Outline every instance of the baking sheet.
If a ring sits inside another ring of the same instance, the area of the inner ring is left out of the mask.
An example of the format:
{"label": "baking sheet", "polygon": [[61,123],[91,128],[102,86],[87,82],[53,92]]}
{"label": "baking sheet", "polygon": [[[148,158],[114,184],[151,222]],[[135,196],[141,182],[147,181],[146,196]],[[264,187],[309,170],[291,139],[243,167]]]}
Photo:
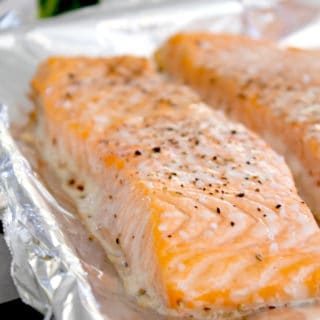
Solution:
{"label": "baking sheet", "polygon": [[[32,138],[24,131],[28,116],[33,107],[28,98],[29,82],[39,62],[51,55],[104,55],[133,54],[149,56],[158,45],[169,35],[179,30],[205,30],[237,33],[244,32],[248,26],[244,20],[243,9],[239,1],[179,1],[173,4],[166,1],[146,6],[130,7],[130,10],[116,7],[99,13],[88,12],[74,15],[72,19],[63,18],[53,21],[39,23],[21,28],[15,31],[0,34],[0,100],[2,104],[0,110],[0,185],[6,193],[7,205],[4,222],[6,238],[13,257],[11,272],[19,293],[24,301],[46,314],[48,319],[52,313],[56,319],[110,319],[114,320],[169,319],[137,306],[124,292],[116,273],[98,243],[89,240],[88,235],[78,219],[73,204],[60,193],[58,185],[42,171],[32,151]],[[320,317],[317,307],[309,307],[302,310],[274,310],[254,316],[254,319],[279,319],[287,316],[302,318]],[[289,31],[296,30],[297,24],[291,27],[287,27],[285,34],[290,37],[281,39],[283,44],[294,42],[294,34]],[[318,26],[315,11],[309,13],[313,19],[312,26]],[[28,159],[36,172],[33,171],[24,156]],[[14,140],[11,136],[20,137]],[[304,21],[304,25],[310,22]]]}

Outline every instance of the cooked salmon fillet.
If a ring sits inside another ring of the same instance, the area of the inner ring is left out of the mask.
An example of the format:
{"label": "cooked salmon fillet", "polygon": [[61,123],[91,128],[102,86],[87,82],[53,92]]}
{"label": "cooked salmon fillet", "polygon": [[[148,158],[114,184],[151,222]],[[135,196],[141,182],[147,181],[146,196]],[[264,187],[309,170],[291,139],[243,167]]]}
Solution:
{"label": "cooked salmon fillet", "polygon": [[178,34],[169,39],[156,54],[156,60],[161,67],[177,78],[189,84],[199,92],[203,99],[216,108],[221,108],[234,119],[240,121],[260,135],[278,152],[284,156],[294,175],[299,192],[320,222],[320,51],[312,51],[293,49],[282,49],[267,41],[255,40],[239,35],[223,35],[203,33],[195,34]]}
{"label": "cooked salmon fillet", "polygon": [[42,64],[32,82],[33,96],[37,105],[39,148],[46,160],[63,180],[65,188],[77,203],[81,218],[91,234],[101,243],[123,280],[126,290],[142,304],[150,306],[164,314],[209,319],[250,313],[256,310],[316,300],[320,295],[320,231],[309,209],[298,195],[291,174],[282,157],[270,149],[264,141],[241,125],[229,121],[221,112],[213,110],[201,102],[196,94],[184,86],[168,82],[154,70],[149,61],[143,58],[125,56],[112,58],[73,58],[53,57]]}

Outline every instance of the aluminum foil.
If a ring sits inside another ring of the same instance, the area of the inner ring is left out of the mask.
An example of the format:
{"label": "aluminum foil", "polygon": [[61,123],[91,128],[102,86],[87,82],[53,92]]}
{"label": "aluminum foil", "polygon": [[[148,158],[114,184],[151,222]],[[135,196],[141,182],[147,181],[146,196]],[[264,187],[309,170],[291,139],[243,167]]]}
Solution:
{"label": "aluminum foil", "polygon": [[[6,196],[6,208],[3,219],[6,239],[13,258],[11,273],[20,295],[23,300],[45,314],[47,319],[84,319],[137,320],[148,319],[152,320],[169,319],[146,309],[140,308],[124,291],[116,273],[99,244],[91,240],[78,218],[75,208],[70,200],[61,191],[58,184],[40,170],[31,147],[32,143],[23,130],[33,107],[27,97],[29,82],[38,63],[46,57],[54,54],[73,55],[101,55],[134,54],[148,56],[169,35],[179,30],[209,30],[217,32],[247,32],[256,36],[266,35],[281,40],[282,44],[298,44],[302,33],[314,46],[316,41],[311,41],[315,31],[320,29],[317,17],[319,10],[303,7],[304,13],[299,23],[281,19],[285,9],[268,8],[268,15],[272,13],[277,32],[268,33],[268,28],[252,25],[252,21],[261,15],[261,11],[244,11],[239,1],[201,1],[158,2],[147,6],[131,6],[129,10],[114,6],[97,12],[91,9],[87,11],[50,21],[33,24],[13,31],[0,34],[0,138],[0,188]],[[274,310],[257,315],[251,319],[278,319],[292,314],[303,319],[320,318],[319,307],[314,306],[309,308],[284,310]]]}

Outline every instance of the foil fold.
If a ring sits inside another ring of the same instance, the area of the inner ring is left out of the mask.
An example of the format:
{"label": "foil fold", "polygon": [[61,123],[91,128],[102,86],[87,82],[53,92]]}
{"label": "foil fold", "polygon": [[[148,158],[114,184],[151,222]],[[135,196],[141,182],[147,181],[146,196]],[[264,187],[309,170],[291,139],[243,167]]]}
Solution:
{"label": "foil fold", "polygon": [[[20,296],[23,301],[31,305],[41,312],[49,316],[53,313],[57,319],[103,319],[91,291],[91,289],[86,280],[86,274],[73,250],[67,244],[47,204],[49,200],[53,205],[56,201],[51,197],[34,175],[29,164],[19,151],[8,130],[9,123],[7,109],[4,105],[1,105],[0,114],[0,185],[6,196],[6,207],[3,218],[5,234],[5,239],[12,255],[13,261],[11,267],[11,274]],[[67,211],[61,210],[60,214],[65,215]],[[56,205],[57,210],[60,205]]]}

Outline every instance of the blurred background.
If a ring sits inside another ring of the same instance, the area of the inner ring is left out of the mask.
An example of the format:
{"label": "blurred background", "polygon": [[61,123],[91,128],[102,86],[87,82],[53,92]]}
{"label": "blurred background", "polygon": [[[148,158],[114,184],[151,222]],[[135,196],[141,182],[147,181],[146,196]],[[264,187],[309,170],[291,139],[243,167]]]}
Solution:
{"label": "blurred background", "polygon": [[[112,12],[113,8],[117,8],[121,7],[129,9],[145,5],[155,5],[163,3],[190,2],[190,0],[183,1],[179,0],[172,1],[170,0],[0,0],[0,31],[18,27],[18,26],[31,24],[46,19],[52,20],[56,17],[67,19],[76,16],[81,16],[89,14],[108,12]],[[298,28],[314,20],[318,16],[320,8],[320,0],[238,0],[239,5],[243,6],[244,12],[243,18],[245,26],[245,32],[254,37],[258,37],[262,35],[271,38],[279,37],[279,33],[285,34],[288,30],[292,31],[293,29]],[[214,2],[223,2],[223,0],[211,0]]]}
{"label": "blurred background", "polygon": [[169,2],[162,0],[0,0],[0,29],[3,29],[17,26],[26,23],[34,22],[39,19],[52,17],[91,6],[108,7],[121,6],[128,7],[143,3],[150,3]]}

